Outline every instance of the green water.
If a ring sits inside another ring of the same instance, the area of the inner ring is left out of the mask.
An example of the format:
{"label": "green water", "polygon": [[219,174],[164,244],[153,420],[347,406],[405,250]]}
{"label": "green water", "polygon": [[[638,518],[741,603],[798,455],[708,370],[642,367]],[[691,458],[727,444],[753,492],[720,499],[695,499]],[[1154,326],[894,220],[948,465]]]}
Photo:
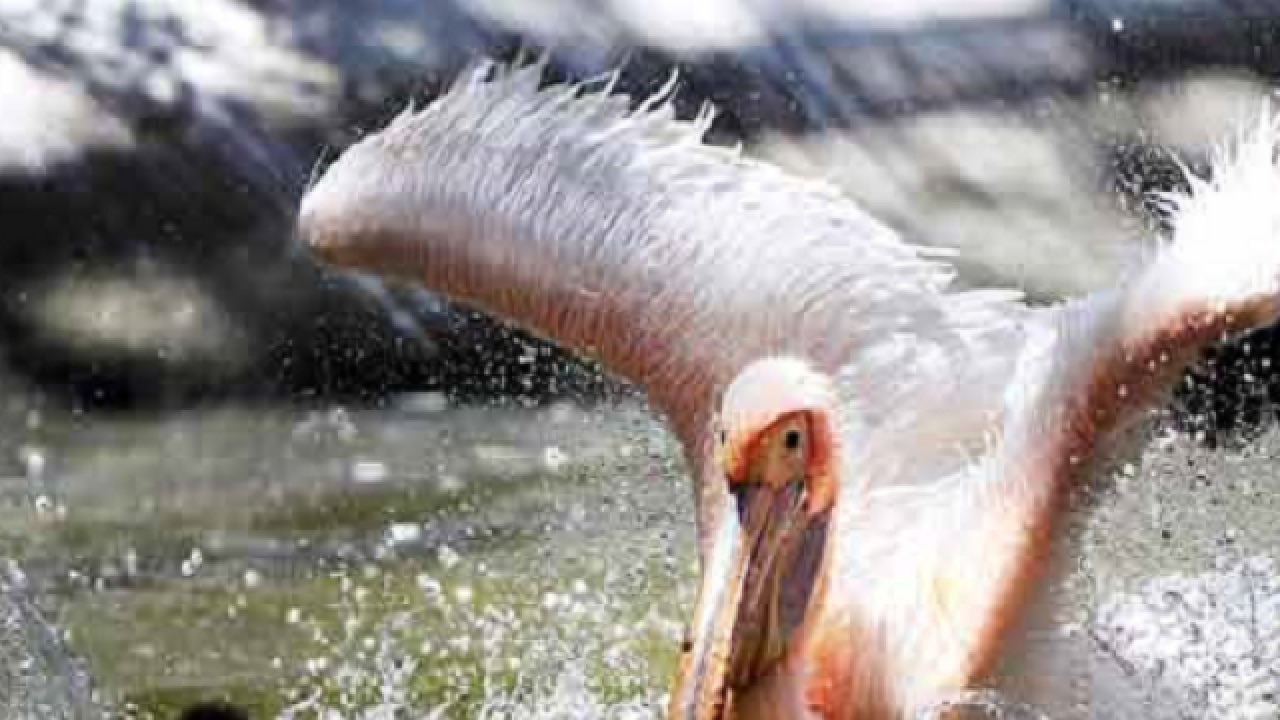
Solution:
{"label": "green water", "polygon": [[663,428],[638,407],[517,409],[445,408],[430,398],[380,410],[221,408],[162,418],[34,416],[9,444],[12,475],[0,480],[7,511],[0,523],[8,554],[18,557],[42,585],[44,605],[66,631],[111,706],[130,717],[171,717],[175,708],[197,699],[226,698],[255,709],[261,718],[309,704],[361,718],[381,705],[440,711],[442,717],[473,717],[480,709],[543,703],[557,691],[650,716],[660,709],[694,572],[689,493],[675,446]]}

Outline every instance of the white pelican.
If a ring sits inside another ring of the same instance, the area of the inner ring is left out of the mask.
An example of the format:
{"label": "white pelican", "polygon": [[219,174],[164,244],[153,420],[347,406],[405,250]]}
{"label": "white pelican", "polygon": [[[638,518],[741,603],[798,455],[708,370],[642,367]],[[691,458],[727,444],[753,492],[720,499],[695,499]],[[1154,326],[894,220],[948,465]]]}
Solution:
{"label": "white pelican", "polygon": [[349,149],[304,196],[299,233],[323,259],[342,266],[410,279],[591,355],[643,388],[680,437],[693,470],[702,574],[699,597],[669,712],[677,718],[896,718],[910,716],[946,693],[982,685],[1037,580],[1069,490],[1114,437],[1144,416],[1206,346],[1277,319],[1280,272],[1280,130],[1268,113],[1217,158],[1211,180],[1189,176],[1191,193],[1167,197],[1173,232],[1113,290],[1048,308],[1028,308],[1013,291],[956,291],[942,254],[907,244],[832,188],[701,142],[712,116],[674,120],[669,87],[633,109],[627,97],[578,85],[539,89],[541,66],[520,69],[475,71],[423,110],[407,112]]}

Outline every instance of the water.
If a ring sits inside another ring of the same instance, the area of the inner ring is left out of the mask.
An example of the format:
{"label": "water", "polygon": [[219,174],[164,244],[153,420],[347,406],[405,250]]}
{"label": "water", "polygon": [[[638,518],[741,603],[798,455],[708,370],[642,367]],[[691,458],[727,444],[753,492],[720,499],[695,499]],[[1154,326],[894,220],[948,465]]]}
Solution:
{"label": "water", "polygon": [[227,695],[271,717],[383,717],[381,708],[409,706],[455,718],[514,704],[541,708],[565,702],[581,718],[582,703],[597,702],[610,718],[627,709],[652,714],[660,705],[693,586],[691,500],[669,435],[640,408],[448,409],[429,396],[381,410],[225,408],[163,418],[45,416],[10,447],[14,474],[0,481],[6,554],[20,557],[110,704],[129,716],[148,717],[199,697]]}
{"label": "water", "polygon": [[[162,417],[69,415],[48,410],[11,413],[0,490],[2,554],[19,559],[30,585],[0,598],[22,598],[18,640],[0,635],[0,658],[12,675],[13,647],[26,648],[25,663],[44,663],[24,703],[40,693],[63,706],[35,717],[74,717],[80,696],[66,648],[25,599],[31,593],[87,667],[103,704],[120,717],[172,717],[176,709],[197,699],[230,698],[263,717],[380,720],[384,718],[659,718],[695,576],[690,496],[674,440],[642,407],[453,408],[434,396],[415,396],[380,409],[227,406]],[[1172,432],[1157,436],[1139,465],[1123,466],[1098,491],[1062,549],[1070,569],[1049,594],[1054,606],[1010,664],[1006,690],[947,699],[981,717],[1271,717],[1280,676],[1280,540],[1274,529],[1280,485],[1273,468],[1280,432],[1273,430],[1239,449],[1211,452]]]}
{"label": "water", "polygon": [[4,563],[0,568],[0,714],[7,718],[45,717],[52,718],[88,717],[94,709],[86,676],[81,668],[74,662],[58,635],[42,616],[31,600],[23,573],[13,563]]}

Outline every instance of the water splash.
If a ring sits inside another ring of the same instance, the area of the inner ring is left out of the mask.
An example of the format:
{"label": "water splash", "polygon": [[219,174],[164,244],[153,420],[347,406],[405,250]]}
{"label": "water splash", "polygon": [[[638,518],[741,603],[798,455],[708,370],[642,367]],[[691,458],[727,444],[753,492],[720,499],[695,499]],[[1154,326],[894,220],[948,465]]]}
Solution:
{"label": "water splash", "polygon": [[1227,565],[1218,571],[1192,576],[1177,574],[1146,581],[1135,593],[1115,596],[1100,609],[1096,632],[1118,657],[1155,692],[1177,695],[1180,705],[1207,720],[1259,720],[1280,716],[1280,578],[1274,559],[1258,556]]}
{"label": "water splash", "polygon": [[28,596],[25,577],[15,563],[0,559],[0,716],[8,718],[55,718],[59,720],[85,720],[99,716],[95,711],[86,674],[72,661],[61,639],[44,620]]}
{"label": "water splash", "polygon": [[[508,609],[482,606],[469,585],[446,590],[433,578],[418,578],[427,603],[450,607],[448,626],[467,625],[452,637],[418,637],[423,613],[411,610],[379,618],[371,603],[376,589],[343,578],[340,631],[328,643],[329,653],[308,660],[304,679],[285,693],[295,698],[278,716],[278,720],[386,720],[459,717],[513,720],[635,720],[660,717],[667,699],[647,681],[622,689],[602,687],[599,671],[586,658],[614,655],[605,673],[632,673],[644,659],[630,656],[624,642],[613,648],[600,647],[617,639],[599,631],[600,625],[617,619],[605,609],[582,600],[592,594],[586,581],[573,582],[563,595],[545,595],[540,610],[580,617],[600,614],[576,627],[566,618],[561,639],[549,642],[550,634],[516,618]],[[448,656],[478,655],[468,661],[478,671],[474,674],[449,667]],[[429,676],[428,683],[442,681],[449,687],[424,694],[421,683]],[[521,634],[538,634],[535,643],[519,640]],[[326,632],[318,622],[315,631]]]}

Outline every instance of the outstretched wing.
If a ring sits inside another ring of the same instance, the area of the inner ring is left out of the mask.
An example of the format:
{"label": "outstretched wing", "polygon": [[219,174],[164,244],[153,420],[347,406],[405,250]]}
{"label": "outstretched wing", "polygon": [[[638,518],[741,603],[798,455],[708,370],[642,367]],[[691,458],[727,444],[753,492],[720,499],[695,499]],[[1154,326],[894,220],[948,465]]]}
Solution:
{"label": "outstretched wing", "polygon": [[[1274,323],[1280,310],[1280,126],[1267,113],[1233,148],[1217,157],[1211,181],[1190,177],[1192,193],[1168,197],[1174,234],[1146,265],[1115,289],[1044,311],[1024,327],[1025,341],[1000,397],[1001,412],[968,464],[939,474],[926,483],[877,484],[841,517],[854,540],[839,547],[835,573],[837,591],[850,598],[850,624],[882,641],[880,668],[906,707],[919,707],[941,691],[966,687],[992,666],[1005,634],[1041,578],[1051,539],[1071,483],[1080,479],[1110,438],[1161,400],[1205,348],[1246,330]],[[850,473],[879,471],[854,465]],[[896,453],[909,457],[910,447],[898,446]],[[931,673],[912,672],[926,664]]]}
{"label": "outstretched wing", "polygon": [[917,455],[929,455],[935,439],[956,437],[965,417],[991,412],[1021,346],[1023,307],[1016,292],[951,292],[952,271],[938,252],[909,246],[827,183],[797,178],[731,149],[703,144],[711,113],[676,121],[670,100],[673,85],[634,107],[626,97],[584,86],[540,88],[541,66],[476,70],[422,111],[408,111],[383,130],[356,144],[332,165],[301,202],[300,232],[320,255],[338,264],[407,277],[600,359],[607,368],[644,386],[654,404],[668,415],[698,468],[703,464],[708,414],[720,389],[749,361],[774,354],[796,354],[841,379],[853,424],[876,436],[918,438]]}
{"label": "outstretched wing", "polygon": [[[1174,383],[1205,349],[1248,330],[1272,324],[1280,313],[1280,124],[1266,111],[1256,124],[1214,159],[1212,177],[1206,181],[1188,172],[1191,193],[1165,196],[1172,222],[1172,238],[1155,252],[1150,262],[1117,289],[1061,307],[1037,333],[1025,352],[1006,401],[1009,415],[1001,442],[1002,463],[1023,473],[1008,472],[1011,488],[1035,493],[1035,485],[1057,486],[1075,474],[1072,469],[1089,461],[1093,448],[1165,397]],[[1024,473],[1058,478],[1058,482],[1016,481]]]}

